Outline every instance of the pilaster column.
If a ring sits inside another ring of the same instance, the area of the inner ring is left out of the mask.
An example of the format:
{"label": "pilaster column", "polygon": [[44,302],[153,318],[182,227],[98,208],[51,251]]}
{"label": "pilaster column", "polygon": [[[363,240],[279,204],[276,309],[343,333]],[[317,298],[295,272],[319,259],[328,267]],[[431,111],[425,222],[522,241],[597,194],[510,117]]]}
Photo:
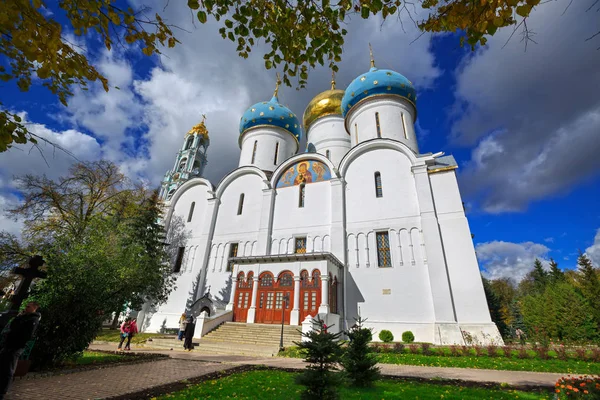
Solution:
{"label": "pilaster column", "polygon": [[257,255],[267,255],[271,254],[271,233],[275,195],[275,189],[268,188],[263,190],[263,195],[260,219],[259,231],[257,247]]}
{"label": "pilaster column", "polygon": [[456,322],[454,305],[445,256],[444,249],[434,203],[430,180],[427,171],[427,166],[424,164],[411,167],[414,175],[420,209],[423,238],[427,255],[427,266],[429,273],[429,277],[433,300],[434,311],[436,322]]}
{"label": "pilaster column", "polygon": [[230,311],[233,310],[235,301],[235,297],[237,288],[237,276],[233,276],[235,277],[232,277],[232,286],[231,295],[229,301],[229,302],[226,307],[226,310]]}
{"label": "pilaster column", "polygon": [[301,279],[300,276],[294,276],[294,289],[293,308],[290,315],[290,325],[297,325],[300,323],[299,318],[300,292],[300,283]]}
{"label": "pilaster column", "polygon": [[330,249],[323,249],[323,251],[329,251],[345,265],[346,258],[345,235],[344,207],[340,206],[344,204],[344,192],[345,188],[343,179],[335,178],[330,180],[331,188],[331,212],[330,241]]}
{"label": "pilaster column", "polygon": [[256,309],[257,295],[259,283],[259,277],[257,276],[253,276],[253,286],[252,293],[251,306],[248,311],[247,318],[247,323],[255,323]]}
{"label": "pilaster column", "polygon": [[319,307],[319,314],[323,313],[324,314],[329,314],[329,302],[328,304],[329,298],[328,299],[329,293],[329,276],[327,275],[323,275],[325,276],[321,276],[321,303]]}

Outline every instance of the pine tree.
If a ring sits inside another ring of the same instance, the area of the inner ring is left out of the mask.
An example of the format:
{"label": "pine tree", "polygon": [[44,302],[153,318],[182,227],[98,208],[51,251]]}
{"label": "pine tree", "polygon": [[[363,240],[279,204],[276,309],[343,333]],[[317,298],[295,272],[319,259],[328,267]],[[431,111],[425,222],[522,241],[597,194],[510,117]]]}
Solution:
{"label": "pine tree", "polygon": [[489,310],[492,321],[496,324],[496,325],[504,338],[510,333],[508,328],[502,316],[501,309],[501,304],[499,298],[494,291],[490,283],[490,281],[482,276],[482,280],[485,294]]}
{"label": "pine tree", "polygon": [[315,329],[301,335],[309,340],[295,343],[301,351],[306,353],[305,361],[309,364],[297,378],[297,383],[306,387],[301,396],[302,399],[311,400],[317,399],[321,400],[338,399],[337,387],[341,384],[341,378],[336,366],[340,360],[342,352],[341,346],[338,340],[342,333],[331,334],[327,331],[328,327],[325,326],[324,321],[318,317],[313,322]]}
{"label": "pine tree", "polygon": [[343,355],[341,364],[344,368],[347,375],[353,386],[362,387],[366,387],[371,386],[374,382],[380,378],[380,369],[376,366],[377,362],[376,356],[371,352],[369,344],[372,339],[372,330],[363,326],[364,320],[360,317],[356,320],[356,324],[347,333],[349,339],[349,343]]}
{"label": "pine tree", "polygon": [[587,255],[580,252],[578,259],[578,269],[579,275],[578,279],[582,294],[591,306],[594,311],[594,317],[597,323],[600,327],[600,280],[598,277],[597,269],[593,265],[591,261],[587,256]]}
{"label": "pine tree", "polygon": [[549,274],[550,282],[554,284],[565,281],[565,276],[563,271],[558,267],[558,263],[556,263],[551,257],[550,262],[550,272]]}
{"label": "pine tree", "polygon": [[536,258],[534,264],[534,268],[531,274],[533,280],[535,292],[539,294],[543,292],[548,282],[548,272],[544,270],[543,266],[540,260]]}

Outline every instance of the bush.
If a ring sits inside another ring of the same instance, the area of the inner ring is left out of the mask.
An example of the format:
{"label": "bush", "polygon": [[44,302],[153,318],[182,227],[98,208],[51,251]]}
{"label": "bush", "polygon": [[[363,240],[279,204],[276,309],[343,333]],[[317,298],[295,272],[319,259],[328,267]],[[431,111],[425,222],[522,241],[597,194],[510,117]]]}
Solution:
{"label": "bush", "polygon": [[364,320],[359,317],[355,324],[347,334],[349,338],[349,342],[342,358],[341,364],[344,368],[347,376],[353,386],[360,387],[365,387],[372,386],[373,383],[380,378],[380,372],[377,366],[377,359],[370,350],[369,343],[372,338],[372,334],[371,329],[363,327]]}
{"label": "bush", "polygon": [[432,355],[431,344],[429,343],[421,343],[422,354],[425,355]]}
{"label": "bush", "polygon": [[415,354],[419,354],[419,346],[415,344],[411,344],[410,343],[409,348],[410,353]]}
{"label": "bush", "polygon": [[406,331],[402,333],[402,341],[405,343],[410,343],[414,342],[415,338],[413,333],[410,331]]}
{"label": "bush", "polygon": [[556,383],[555,386],[556,399],[575,399],[579,398],[592,399],[596,399],[600,398],[600,377],[596,376],[586,376],[572,377],[569,376],[560,378]]}
{"label": "bush", "polygon": [[394,337],[391,331],[387,330],[382,330],[379,334],[379,339],[382,341],[386,343],[391,342],[393,341]]}
{"label": "bush", "polygon": [[394,346],[394,351],[399,354],[403,354],[404,353],[405,345],[401,343],[395,343]]}

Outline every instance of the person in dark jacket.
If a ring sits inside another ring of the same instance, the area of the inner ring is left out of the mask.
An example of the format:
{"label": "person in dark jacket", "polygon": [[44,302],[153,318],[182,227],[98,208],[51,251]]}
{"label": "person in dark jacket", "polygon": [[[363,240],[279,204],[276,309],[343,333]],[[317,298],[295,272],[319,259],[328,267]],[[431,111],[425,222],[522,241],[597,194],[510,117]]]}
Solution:
{"label": "person in dark jacket", "polygon": [[185,339],[184,344],[184,349],[190,352],[193,348],[193,337],[195,329],[195,322],[193,316],[189,316],[185,327],[184,335]]}
{"label": "person in dark jacket", "polygon": [[0,399],[3,399],[12,381],[15,370],[20,356],[29,340],[31,340],[39,324],[40,316],[38,312],[39,304],[35,302],[29,302],[22,313],[15,317],[8,325],[2,333],[2,341],[0,351]]}

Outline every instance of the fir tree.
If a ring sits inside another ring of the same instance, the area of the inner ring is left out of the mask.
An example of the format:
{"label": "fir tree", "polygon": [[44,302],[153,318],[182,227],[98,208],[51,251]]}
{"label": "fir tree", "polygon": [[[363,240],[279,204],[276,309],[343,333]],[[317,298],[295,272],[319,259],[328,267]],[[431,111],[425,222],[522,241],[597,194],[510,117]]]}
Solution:
{"label": "fir tree", "polygon": [[578,269],[579,275],[578,279],[582,294],[591,306],[594,311],[594,317],[597,323],[600,327],[600,280],[598,277],[597,269],[593,265],[591,261],[587,256],[587,255],[580,252],[578,259]]}
{"label": "fir tree", "polygon": [[371,386],[374,382],[380,378],[380,369],[376,366],[377,362],[376,356],[371,352],[369,344],[372,339],[372,330],[363,326],[364,320],[359,316],[354,325],[347,334],[349,338],[349,343],[342,358],[341,364],[344,368],[347,375],[353,386],[362,387],[366,387]]}
{"label": "fir tree", "polygon": [[550,262],[550,272],[549,274],[550,282],[554,284],[557,283],[566,281],[565,280],[565,276],[563,271],[558,267],[558,263],[556,263],[551,257]]}
{"label": "fir tree", "polygon": [[341,383],[341,378],[337,371],[336,365],[339,363],[342,352],[340,344],[338,340],[342,333],[333,334],[328,332],[326,327],[323,320],[319,318],[313,321],[314,329],[307,333],[301,334],[309,340],[295,343],[301,351],[306,352],[305,361],[309,364],[297,378],[297,383],[306,387],[301,396],[302,399],[312,400],[317,399],[321,400],[334,399],[338,399],[338,393],[337,388]]}
{"label": "fir tree", "polygon": [[539,294],[543,292],[548,282],[548,272],[544,270],[543,266],[540,260],[536,258],[534,265],[534,268],[531,274],[533,280],[535,292]]}
{"label": "fir tree", "polygon": [[492,321],[496,324],[496,325],[504,338],[510,333],[508,328],[502,316],[500,299],[499,298],[494,291],[490,283],[490,281],[482,276],[482,280],[485,294],[489,310]]}

